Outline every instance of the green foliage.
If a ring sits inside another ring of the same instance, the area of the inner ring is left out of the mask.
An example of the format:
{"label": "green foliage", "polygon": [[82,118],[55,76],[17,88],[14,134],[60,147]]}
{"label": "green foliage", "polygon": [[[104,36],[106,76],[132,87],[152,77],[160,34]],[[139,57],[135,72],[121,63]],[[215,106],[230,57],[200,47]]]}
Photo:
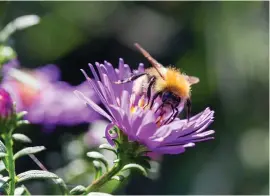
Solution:
{"label": "green foliage", "polygon": [[37,146],[35,147],[28,147],[23,149],[19,151],[15,154],[14,155],[14,160],[18,159],[20,157],[31,154],[34,154],[42,151],[46,149],[45,148],[44,146]]}
{"label": "green foliage", "polygon": [[139,171],[145,176],[147,176],[147,170],[146,172],[145,168],[138,164],[131,163],[129,164],[128,164],[123,167],[121,171],[130,170],[134,169]]}
{"label": "green foliage", "polygon": [[29,180],[36,179],[56,179],[59,177],[53,173],[47,171],[39,170],[29,170],[31,171],[27,171],[17,175],[18,180],[16,181],[19,183]]}
{"label": "green foliage", "polygon": [[99,161],[103,163],[107,170],[108,170],[108,163],[106,159],[101,153],[97,152],[88,152],[87,155],[90,159]]}
{"label": "green foliage", "polygon": [[19,133],[15,133],[17,134],[13,134],[12,137],[14,140],[22,143],[32,143],[31,139],[27,136],[23,134]]}
{"label": "green foliage", "polygon": [[75,187],[70,191],[71,196],[72,195],[80,195],[84,193],[86,189],[84,186],[80,185],[79,185]]}

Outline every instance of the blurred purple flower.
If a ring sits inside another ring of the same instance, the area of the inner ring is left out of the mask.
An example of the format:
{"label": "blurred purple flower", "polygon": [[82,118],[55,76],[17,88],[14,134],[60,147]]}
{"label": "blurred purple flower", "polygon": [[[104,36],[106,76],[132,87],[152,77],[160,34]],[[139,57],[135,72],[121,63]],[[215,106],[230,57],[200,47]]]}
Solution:
{"label": "blurred purple flower", "polygon": [[12,114],[13,108],[13,103],[11,98],[9,94],[5,89],[1,88],[0,89],[0,118],[3,119],[7,118]]}
{"label": "blurred purple flower", "polygon": [[[129,77],[132,73],[129,66],[120,59],[119,65],[119,69],[114,69],[110,63],[106,62],[103,64],[96,63],[97,69],[99,74],[97,74],[93,66],[89,64],[95,80],[89,78],[83,70],[83,72],[90,85],[96,92],[107,111],[101,108],[86,95],[78,91],[75,92],[88,106],[106,118],[111,122],[107,127],[105,133],[107,139],[110,144],[113,145],[113,141],[117,136],[110,131],[115,125],[127,135],[130,141],[136,141],[145,146],[151,151],[161,154],[176,154],[184,152],[186,147],[192,147],[197,142],[213,139],[214,138],[209,136],[215,132],[212,130],[205,130],[213,120],[213,116],[214,112],[207,108],[200,113],[192,117],[189,122],[185,119],[181,119],[177,118],[170,123],[166,123],[165,117],[162,115],[165,113],[154,112],[160,105],[161,101],[156,101],[152,110],[142,108],[142,103],[145,102],[145,98],[132,93],[132,83],[118,84],[113,83],[119,80]],[[144,72],[143,64],[140,64],[138,69],[133,72]],[[180,112],[184,109],[182,104],[179,109]],[[170,115],[168,111],[166,115]]]}
{"label": "blurred purple flower", "polygon": [[98,119],[99,115],[96,113],[88,109],[73,93],[74,89],[79,89],[85,93],[94,101],[99,101],[95,95],[94,91],[88,88],[86,82],[83,83],[77,86],[72,86],[67,83],[60,80],[60,70],[54,65],[46,65],[46,66],[31,70],[20,68],[18,60],[13,60],[3,66],[3,71],[4,79],[3,77],[2,87],[6,89],[11,95],[16,104],[17,111],[26,110],[28,113],[25,118],[34,124],[55,125],[71,125],[88,122],[91,120]]}

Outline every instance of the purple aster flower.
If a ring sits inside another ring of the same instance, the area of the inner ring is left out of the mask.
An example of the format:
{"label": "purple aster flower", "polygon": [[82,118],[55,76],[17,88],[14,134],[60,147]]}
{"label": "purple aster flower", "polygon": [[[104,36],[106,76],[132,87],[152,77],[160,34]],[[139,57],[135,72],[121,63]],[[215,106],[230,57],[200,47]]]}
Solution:
{"label": "purple aster flower", "polygon": [[9,117],[12,114],[13,110],[13,103],[11,98],[9,94],[5,89],[1,88],[0,89],[0,117],[1,119],[5,119]]}
{"label": "purple aster flower", "polygon": [[97,102],[98,100],[93,90],[89,89],[85,82],[77,86],[72,86],[67,83],[60,80],[60,70],[54,65],[47,65],[36,69],[30,70],[20,68],[17,61],[12,61],[4,66],[4,76],[2,85],[11,95],[17,106],[17,111],[22,111],[24,110],[28,112],[27,116],[25,118],[34,124],[55,125],[71,125],[88,122],[99,118],[98,114],[88,109],[73,93],[74,89],[79,89],[85,93],[93,100]]}
{"label": "purple aster flower", "polygon": [[[156,112],[161,104],[161,100],[156,100],[151,110],[147,107],[143,107],[146,100],[144,96],[137,95],[132,92],[133,82],[122,84],[115,84],[115,82],[129,77],[134,73],[144,72],[144,68],[143,63],[139,65],[138,70],[131,71],[130,67],[121,59],[120,60],[118,69],[114,69],[112,65],[106,61],[102,64],[96,63],[98,74],[95,70],[93,66],[89,64],[91,70],[94,77],[94,79],[89,78],[83,70],[83,72],[92,89],[94,89],[103,104],[105,109],[103,109],[96,104],[91,98],[79,91],[75,92],[77,96],[81,98],[88,106],[106,118],[111,122],[107,127],[105,131],[106,138],[111,145],[114,145],[113,140],[118,137],[117,132],[112,131],[114,127],[118,128],[127,136],[129,141],[134,141],[146,147],[150,151],[161,154],[178,154],[184,152],[185,148],[194,146],[196,142],[208,140],[214,138],[209,136],[215,132],[212,130],[206,130],[213,120],[214,111],[207,108],[200,113],[192,117],[188,121],[185,119],[176,118],[171,122],[169,122],[165,119],[171,114],[169,111],[164,114],[164,112]],[[183,102],[179,107],[179,112],[183,111]]]}

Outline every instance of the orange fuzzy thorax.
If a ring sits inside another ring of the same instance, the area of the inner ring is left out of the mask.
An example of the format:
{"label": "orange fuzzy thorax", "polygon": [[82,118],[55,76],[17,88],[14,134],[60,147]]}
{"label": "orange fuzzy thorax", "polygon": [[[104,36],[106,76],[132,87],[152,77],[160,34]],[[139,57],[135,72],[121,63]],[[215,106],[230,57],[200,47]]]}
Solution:
{"label": "orange fuzzy thorax", "polygon": [[190,85],[183,75],[182,75],[180,71],[174,68],[168,68],[166,69],[165,80],[160,77],[156,82],[156,90],[159,91],[163,91],[165,90],[173,92],[176,95],[182,98],[188,98],[190,95]]}

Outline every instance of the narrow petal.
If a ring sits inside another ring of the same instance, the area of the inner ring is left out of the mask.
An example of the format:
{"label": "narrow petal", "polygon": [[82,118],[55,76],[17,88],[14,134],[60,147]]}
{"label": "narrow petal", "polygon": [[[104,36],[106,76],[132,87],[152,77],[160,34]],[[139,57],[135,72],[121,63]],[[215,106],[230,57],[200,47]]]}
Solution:
{"label": "narrow petal", "polygon": [[205,137],[209,135],[213,134],[216,132],[214,130],[210,130],[208,131],[202,132],[195,135],[192,137],[196,138],[201,137],[199,138],[204,137]]}
{"label": "narrow petal", "polygon": [[116,99],[113,87],[112,86],[111,82],[106,74],[105,76],[104,74],[104,82],[107,87],[109,94],[110,92],[111,98],[111,99],[114,105],[116,105]]}
{"label": "narrow petal", "polygon": [[157,152],[163,154],[179,154],[185,152],[185,148],[182,146],[167,146],[163,147],[159,147],[152,150],[155,152]]}
{"label": "narrow petal", "polygon": [[109,74],[108,74],[110,77],[111,82],[116,82],[118,79],[115,71],[113,67],[109,62],[106,62],[104,63],[106,67]]}
{"label": "narrow petal", "polygon": [[126,114],[129,114],[130,112],[129,106],[130,107],[129,103],[130,99],[129,93],[125,90],[122,92],[121,101],[121,106],[120,106],[124,111]]}
{"label": "narrow petal", "polygon": [[136,135],[138,139],[144,142],[150,141],[149,138],[150,137],[151,137],[156,130],[156,124],[153,122],[146,124],[142,126],[141,125]]}
{"label": "narrow petal", "polygon": [[81,70],[81,71],[85,77],[92,88],[93,88],[100,98],[100,99],[103,103],[107,102],[105,100],[105,97],[103,96],[95,82],[90,79],[92,78],[89,78],[85,71],[82,69]]}
{"label": "narrow petal", "polygon": [[101,82],[104,83],[104,77],[103,76],[107,74],[107,73],[106,69],[103,64],[98,64],[97,62],[96,66],[99,73],[100,79],[101,77]]}
{"label": "narrow petal", "polygon": [[95,103],[84,95],[84,94],[79,91],[74,91],[75,95],[82,100],[87,104],[94,110],[106,118],[110,121],[112,121],[112,118],[101,108]]}
{"label": "narrow petal", "polygon": [[88,63],[90,64],[88,64],[94,77],[96,81],[99,81],[100,80],[92,64]]}
{"label": "narrow petal", "polygon": [[[119,126],[121,125],[123,121],[124,111],[119,107],[112,105],[111,106],[110,104],[109,109],[114,119],[118,126]],[[120,126],[119,128],[121,128]]]}
{"label": "narrow petal", "polygon": [[143,63],[140,63],[138,67],[138,72],[141,73],[145,72],[144,65]]}

